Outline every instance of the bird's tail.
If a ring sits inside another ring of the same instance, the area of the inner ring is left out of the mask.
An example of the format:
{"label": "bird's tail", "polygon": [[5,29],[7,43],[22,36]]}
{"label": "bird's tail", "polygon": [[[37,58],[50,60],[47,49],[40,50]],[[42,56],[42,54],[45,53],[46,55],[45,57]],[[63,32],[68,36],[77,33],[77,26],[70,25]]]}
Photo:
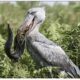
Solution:
{"label": "bird's tail", "polygon": [[70,67],[68,69],[68,74],[71,76],[75,78],[80,78],[80,71],[78,67],[70,60]]}

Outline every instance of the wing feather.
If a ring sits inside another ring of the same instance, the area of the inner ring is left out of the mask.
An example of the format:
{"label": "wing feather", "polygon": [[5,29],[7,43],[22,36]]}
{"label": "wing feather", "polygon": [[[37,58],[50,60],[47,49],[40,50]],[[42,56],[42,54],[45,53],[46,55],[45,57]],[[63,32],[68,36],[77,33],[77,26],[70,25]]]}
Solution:
{"label": "wing feather", "polygon": [[56,45],[49,45],[45,43],[37,42],[38,41],[34,42],[31,44],[35,47],[34,48],[39,52],[35,54],[40,54],[46,61],[52,63],[50,64],[62,66],[67,64],[69,62],[69,58],[68,57],[60,46]]}
{"label": "wing feather", "polygon": [[69,62],[70,60],[64,51],[61,47],[50,40],[48,39],[43,35],[39,33],[35,35],[33,33],[29,38],[28,36],[28,41],[30,41],[26,43],[29,43],[30,46],[30,43],[33,50],[34,52],[34,50],[37,51],[33,53],[32,51],[32,53],[35,55],[40,55],[40,57],[41,57],[49,63],[51,63],[53,65],[58,66],[65,67],[69,66]]}

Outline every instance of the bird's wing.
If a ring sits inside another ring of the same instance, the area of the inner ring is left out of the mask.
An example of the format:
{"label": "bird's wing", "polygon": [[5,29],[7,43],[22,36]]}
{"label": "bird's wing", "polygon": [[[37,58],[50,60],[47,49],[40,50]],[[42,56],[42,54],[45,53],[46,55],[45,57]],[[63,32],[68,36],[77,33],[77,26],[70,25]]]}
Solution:
{"label": "bird's wing", "polygon": [[35,41],[32,41],[32,44],[33,48],[39,53],[35,53],[38,54],[48,62],[54,65],[64,66],[62,65],[66,66],[66,65],[69,61],[69,59],[67,55],[65,53],[61,47],[51,42],[51,41],[44,37],[40,37],[40,40],[39,37],[37,37]]}
{"label": "bird's wing", "polygon": [[[47,62],[46,63],[46,64],[56,66],[61,67],[61,69],[65,70],[65,71],[70,73],[76,77],[78,74],[80,77],[80,72],[78,68],[68,57],[62,48],[51,41],[49,40],[44,36],[40,34],[39,34],[35,36],[33,36],[30,38],[28,38],[28,45],[29,45],[31,49],[30,48],[32,55],[33,53],[33,55],[35,59],[38,58],[36,59],[40,61],[38,62],[43,61]],[[40,62],[42,63],[40,64],[45,66],[45,64],[44,63]]]}

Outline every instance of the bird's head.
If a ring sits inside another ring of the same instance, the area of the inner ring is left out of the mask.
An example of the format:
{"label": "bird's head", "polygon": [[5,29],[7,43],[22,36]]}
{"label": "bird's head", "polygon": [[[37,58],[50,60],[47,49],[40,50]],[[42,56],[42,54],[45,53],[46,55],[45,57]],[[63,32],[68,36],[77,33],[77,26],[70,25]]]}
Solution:
{"label": "bird's head", "polygon": [[42,6],[42,8],[32,8],[28,10],[27,14],[31,15],[37,20],[37,24],[44,21],[45,19],[45,10]]}
{"label": "bird's head", "polygon": [[[43,23],[45,19],[45,12],[44,8],[32,8],[28,10],[27,13],[27,14],[24,21],[18,31],[20,31],[21,34],[21,31],[23,35],[24,34],[27,32],[29,33],[30,32],[36,27],[38,26],[36,25],[39,25]],[[24,33],[23,34],[23,32],[24,32]]]}

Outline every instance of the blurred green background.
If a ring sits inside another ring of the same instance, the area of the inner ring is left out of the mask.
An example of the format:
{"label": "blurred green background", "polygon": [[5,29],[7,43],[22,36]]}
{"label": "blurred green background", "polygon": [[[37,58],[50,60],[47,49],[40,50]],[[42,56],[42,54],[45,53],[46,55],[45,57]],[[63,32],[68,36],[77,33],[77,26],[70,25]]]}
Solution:
{"label": "blurred green background", "polygon": [[[41,2],[37,1],[37,2],[30,1],[26,2],[22,1],[21,2],[17,1],[19,2],[0,2],[0,77],[5,78],[34,78],[47,78],[51,77],[58,78],[63,77],[65,76],[60,76],[57,72],[57,68],[55,67],[50,67],[49,69],[51,69],[53,74],[51,76],[50,74],[48,68],[39,68],[40,66],[36,64],[30,56],[26,49],[25,49],[24,53],[20,59],[19,62],[15,63],[11,61],[10,60],[6,55],[4,51],[4,45],[7,38],[7,22],[9,22],[10,23],[14,33],[14,37],[16,34],[16,32],[19,27],[22,23],[25,17],[26,13],[29,8],[36,7],[40,7],[44,6],[46,10],[46,19],[41,28],[40,27],[40,32],[46,36],[49,39],[55,42],[61,46],[65,51],[66,53],[79,68],[80,68],[80,2],[64,2],[69,4],[63,4],[60,2],[54,2],[54,4],[52,5],[44,4],[47,2]],[[52,3],[51,1],[50,3]],[[13,3],[15,4],[12,4]]]}

